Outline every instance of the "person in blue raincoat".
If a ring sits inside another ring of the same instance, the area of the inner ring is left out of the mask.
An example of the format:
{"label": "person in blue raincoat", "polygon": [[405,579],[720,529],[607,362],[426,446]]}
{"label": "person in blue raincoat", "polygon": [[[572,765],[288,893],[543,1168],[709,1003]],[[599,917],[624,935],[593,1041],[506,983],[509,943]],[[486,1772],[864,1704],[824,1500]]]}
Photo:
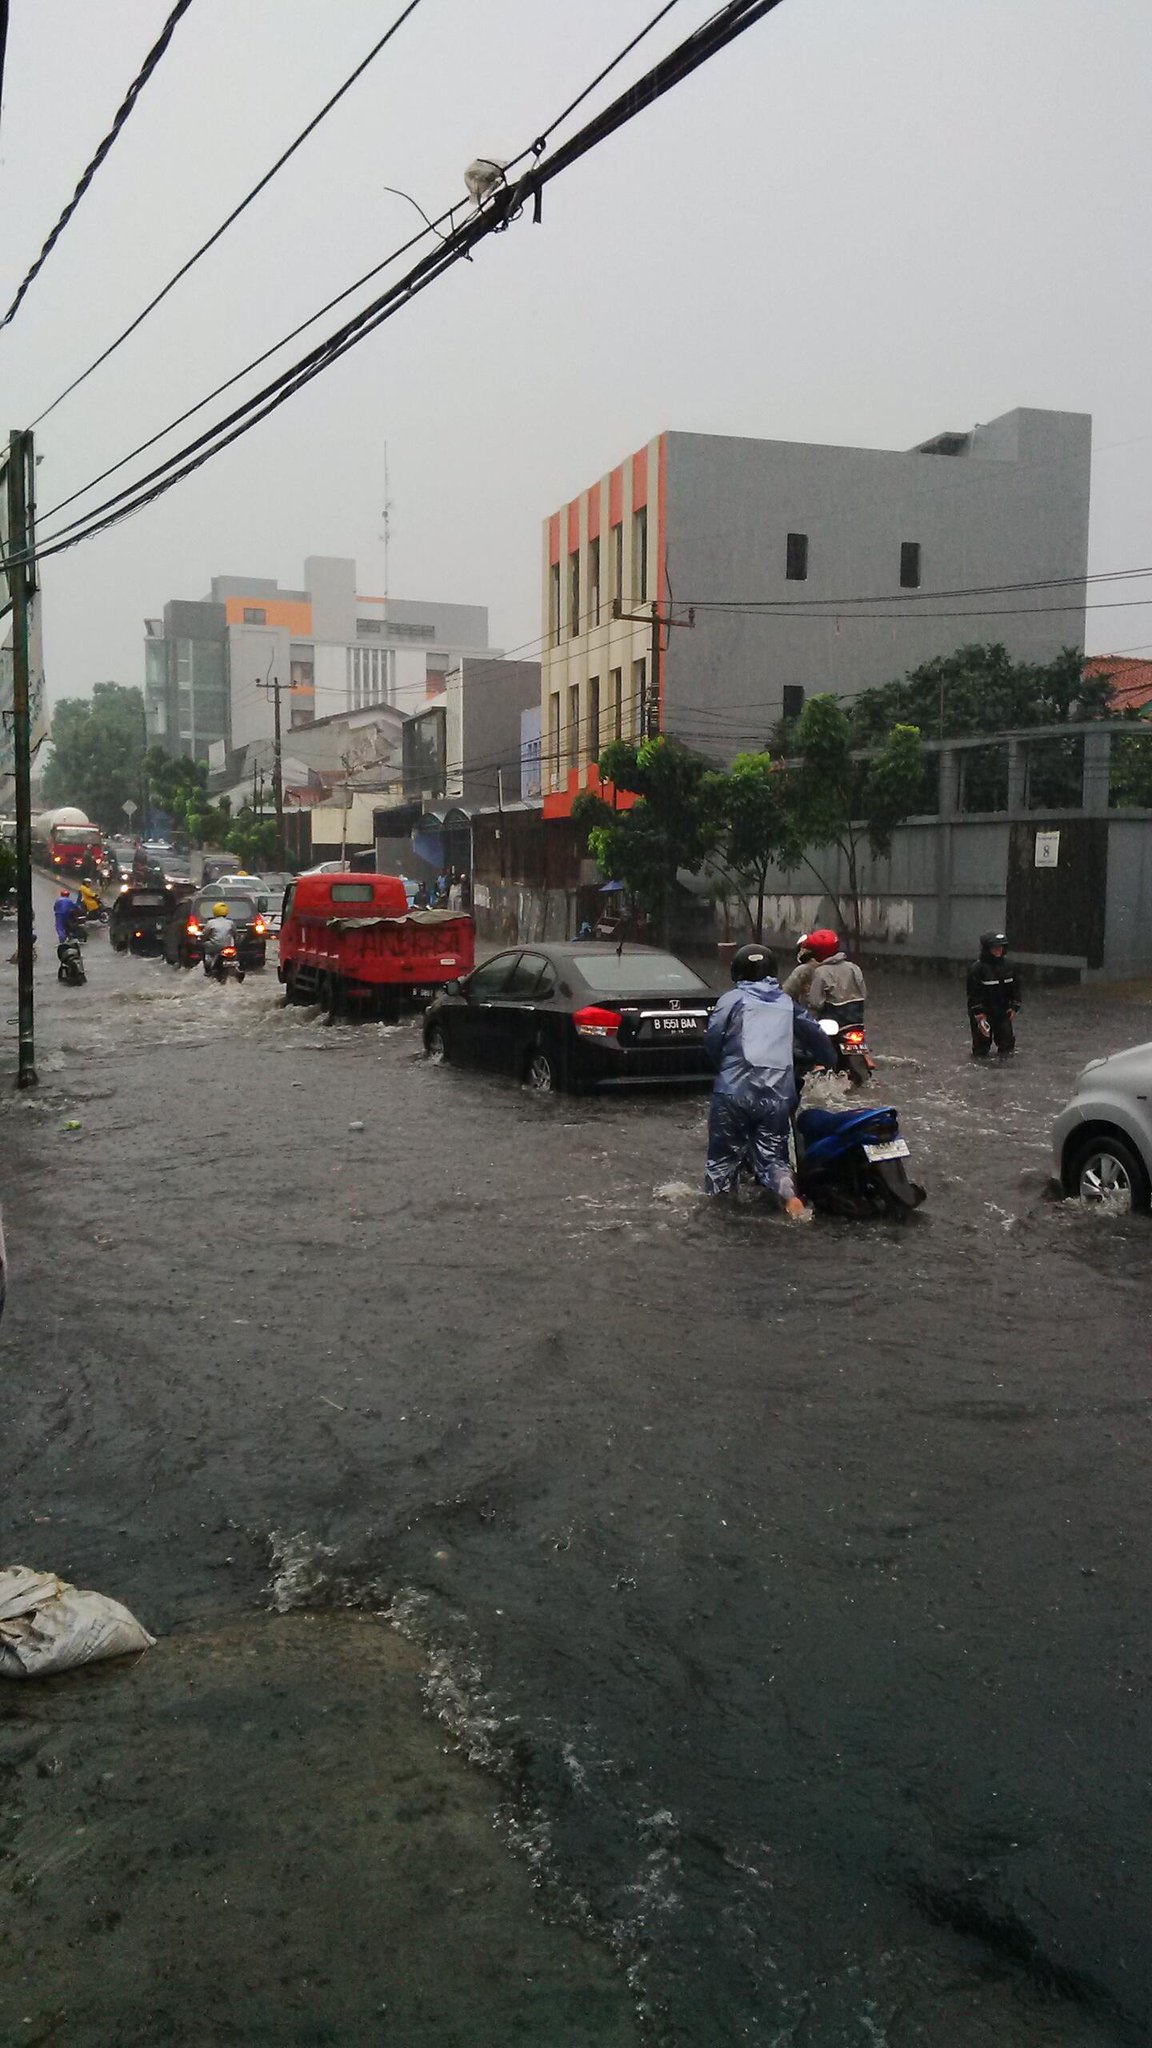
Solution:
{"label": "person in blue raincoat", "polygon": [[705,1190],[711,1196],[734,1192],[742,1165],[749,1164],[758,1181],[780,1200],[787,1214],[796,1220],[810,1213],[798,1195],[790,1165],[788,1145],[790,1119],[798,1097],[793,1066],[793,1039],[815,1064],[827,1064],[826,1040],[813,1018],[784,994],[776,977],[776,959],[770,949],[757,943],[739,947],[730,964],[734,987],[722,995],[711,1013],[706,1032],[707,1049],[717,1070],[710,1110]]}

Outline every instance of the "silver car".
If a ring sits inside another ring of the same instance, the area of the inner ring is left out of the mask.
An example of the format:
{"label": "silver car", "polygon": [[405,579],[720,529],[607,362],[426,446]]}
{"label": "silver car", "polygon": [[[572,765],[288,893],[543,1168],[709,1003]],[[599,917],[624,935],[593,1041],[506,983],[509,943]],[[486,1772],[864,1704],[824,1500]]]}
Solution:
{"label": "silver car", "polygon": [[1148,1210],[1152,1204],[1152,1044],[1143,1044],[1088,1063],[1081,1073],[1071,1100],[1055,1120],[1052,1135],[1055,1170],[1066,1193],[1089,1205],[1117,1211]]}

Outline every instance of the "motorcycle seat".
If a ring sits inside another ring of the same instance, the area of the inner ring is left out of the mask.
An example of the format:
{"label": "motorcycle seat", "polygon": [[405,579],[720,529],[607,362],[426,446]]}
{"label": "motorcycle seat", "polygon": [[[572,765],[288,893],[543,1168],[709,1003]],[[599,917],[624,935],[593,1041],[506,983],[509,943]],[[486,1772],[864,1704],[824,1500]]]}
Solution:
{"label": "motorcycle seat", "polygon": [[882,1128],[895,1118],[896,1111],[890,1106],[870,1106],[866,1109],[834,1111],[813,1107],[800,1110],[796,1117],[796,1127],[802,1137],[811,1141],[844,1134],[848,1127],[872,1124]]}

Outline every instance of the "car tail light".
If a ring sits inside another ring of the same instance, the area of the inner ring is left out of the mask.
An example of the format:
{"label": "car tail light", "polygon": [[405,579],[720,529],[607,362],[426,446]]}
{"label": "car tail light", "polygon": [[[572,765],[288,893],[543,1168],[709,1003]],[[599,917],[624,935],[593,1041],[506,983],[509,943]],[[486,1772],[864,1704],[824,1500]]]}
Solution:
{"label": "car tail light", "polygon": [[193,936],[200,935],[201,928],[198,922],[195,918],[190,918],[187,923],[186,928],[188,934]]}
{"label": "car tail light", "polygon": [[618,1032],[622,1021],[621,1015],[618,1011],[593,1005],[585,1007],[574,1013],[573,1022],[577,1033],[584,1038],[603,1039],[615,1036]]}
{"label": "car tail light", "polygon": [[262,936],[266,933],[266,924],[264,920],[258,917],[254,922],[253,929],[255,935]]}

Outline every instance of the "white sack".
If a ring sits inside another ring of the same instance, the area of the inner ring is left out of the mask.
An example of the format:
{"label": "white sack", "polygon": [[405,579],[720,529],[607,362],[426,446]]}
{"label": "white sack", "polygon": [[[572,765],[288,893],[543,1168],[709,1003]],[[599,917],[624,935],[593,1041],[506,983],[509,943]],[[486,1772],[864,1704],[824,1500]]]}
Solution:
{"label": "white sack", "polygon": [[155,1641],[123,1605],[97,1592],[79,1590],[54,1575],[19,1566],[0,1571],[0,1677],[41,1677],[88,1662],[141,1651]]}

